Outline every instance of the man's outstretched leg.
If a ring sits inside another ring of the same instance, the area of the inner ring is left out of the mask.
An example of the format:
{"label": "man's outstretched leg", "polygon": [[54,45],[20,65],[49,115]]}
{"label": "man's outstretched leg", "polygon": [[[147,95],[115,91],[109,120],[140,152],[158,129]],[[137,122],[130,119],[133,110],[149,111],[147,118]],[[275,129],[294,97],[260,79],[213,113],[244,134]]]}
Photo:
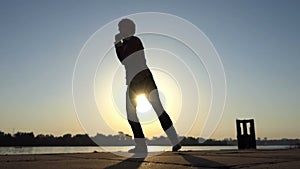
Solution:
{"label": "man's outstretched leg", "polygon": [[181,145],[179,141],[177,133],[173,125],[172,121],[167,113],[164,109],[161,103],[157,89],[154,90],[153,89],[149,95],[149,101],[153,107],[153,108],[157,114],[158,117],[160,122],[163,129],[167,135],[173,147],[172,146],[172,151],[178,151],[181,147]]}

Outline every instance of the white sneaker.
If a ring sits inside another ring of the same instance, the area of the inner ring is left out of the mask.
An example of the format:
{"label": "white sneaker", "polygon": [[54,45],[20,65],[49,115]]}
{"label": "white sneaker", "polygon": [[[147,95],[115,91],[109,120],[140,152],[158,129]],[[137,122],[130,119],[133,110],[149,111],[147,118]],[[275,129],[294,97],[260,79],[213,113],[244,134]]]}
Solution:
{"label": "white sneaker", "polygon": [[136,145],[134,148],[129,150],[128,152],[131,153],[147,153],[148,152],[146,144],[145,146],[140,145]]}

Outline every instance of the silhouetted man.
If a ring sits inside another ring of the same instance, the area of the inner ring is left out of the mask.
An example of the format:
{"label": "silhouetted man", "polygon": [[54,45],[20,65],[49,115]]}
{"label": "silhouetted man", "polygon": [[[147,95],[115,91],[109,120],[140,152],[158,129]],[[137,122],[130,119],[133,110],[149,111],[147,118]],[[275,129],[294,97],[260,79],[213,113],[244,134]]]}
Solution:
{"label": "silhouetted man", "polygon": [[125,66],[126,74],[126,82],[127,86],[126,99],[126,104],[127,118],[132,129],[134,135],[134,139],[136,144],[135,148],[129,150],[130,153],[134,153],[147,152],[147,148],[143,131],[136,112],[137,102],[136,97],[140,94],[144,94],[152,106],[156,113],[160,121],[162,127],[166,133],[171,142],[173,146],[171,151],[177,151],[181,148],[176,131],[171,120],[169,116],[164,109],[160,100],[156,84],[154,80],[151,72],[146,63],[143,45],[141,41],[138,37],[134,36],[135,32],[135,25],[133,21],[129,19],[122,19],[118,25],[119,29],[119,33],[115,35],[115,48],[117,56],[121,63]]}

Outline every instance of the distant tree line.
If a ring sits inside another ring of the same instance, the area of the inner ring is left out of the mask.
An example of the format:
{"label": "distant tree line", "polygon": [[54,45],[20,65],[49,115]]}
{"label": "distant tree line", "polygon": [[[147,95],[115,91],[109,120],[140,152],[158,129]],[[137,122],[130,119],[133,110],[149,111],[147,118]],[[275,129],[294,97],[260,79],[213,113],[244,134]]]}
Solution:
{"label": "distant tree line", "polygon": [[8,133],[5,133],[0,131],[0,146],[95,146],[96,144],[85,134],[78,134],[74,136],[70,134],[66,134],[62,136],[56,137],[52,135],[46,135],[40,134],[36,136],[34,136],[33,132],[18,132],[12,135]]}
{"label": "distant tree line", "polygon": [[[105,146],[134,145],[134,140],[131,136],[120,131],[117,135],[108,135],[98,134],[94,137],[90,137],[86,134],[77,134],[73,136],[70,134],[66,134],[62,136],[57,136],[40,134],[35,136],[33,132],[18,132],[14,134],[5,133],[0,131],[0,146],[99,146],[97,145]],[[225,146],[229,145],[233,146],[237,145],[237,140],[232,138],[220,140],[210,139],[204,140],[203,138],[187,137],[181,137],[181,144],[187,146]],[[265,139],[263,140],[257,139],[257,145],[300,145],[300,139],[291,139],[269,140]],[[167,137],[161,136],[159,137],[154,137],[151,139],[147,139],[148,145],[171,145]]]}

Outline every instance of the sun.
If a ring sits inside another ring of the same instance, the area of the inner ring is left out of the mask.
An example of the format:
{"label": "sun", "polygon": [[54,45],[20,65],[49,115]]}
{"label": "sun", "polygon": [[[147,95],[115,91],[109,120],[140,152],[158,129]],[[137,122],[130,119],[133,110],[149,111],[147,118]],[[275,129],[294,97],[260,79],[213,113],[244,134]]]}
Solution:
{"label": "sun", "polygon": [[140,94],[136,96],[137,106],[137,111],[140,112],[144,113],[150,110],[152,106],[151,105],[145,95],[146,94]]}

